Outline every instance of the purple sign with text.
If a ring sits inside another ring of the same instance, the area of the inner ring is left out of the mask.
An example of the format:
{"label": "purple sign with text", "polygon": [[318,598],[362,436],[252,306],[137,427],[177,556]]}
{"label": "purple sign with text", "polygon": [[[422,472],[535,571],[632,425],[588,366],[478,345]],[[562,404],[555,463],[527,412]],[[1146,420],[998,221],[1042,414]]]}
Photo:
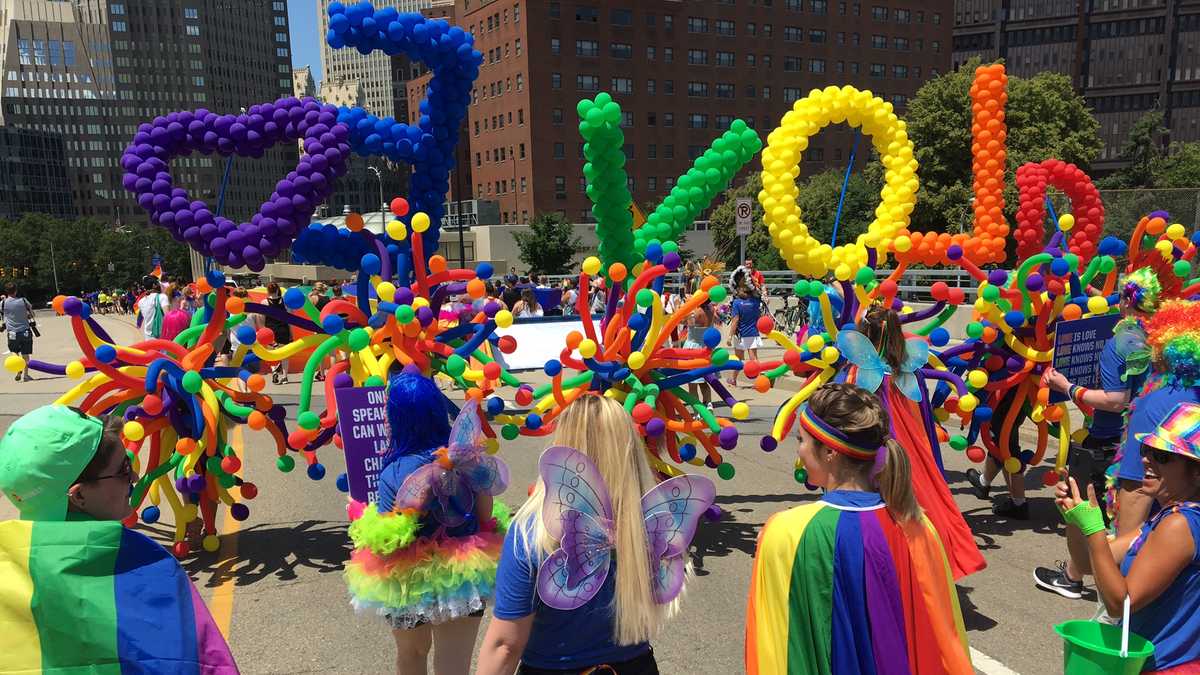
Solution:
{"label": "purple sign with text", "polygon": [[389,448],[389,432],[386,411],[387,396],[385,387],[346,387],[334,389],[338,411],[338,427],[344,449],[350,495],[354,500],[366,503],[377,502],[378,476],[383,467],[383,459]]}

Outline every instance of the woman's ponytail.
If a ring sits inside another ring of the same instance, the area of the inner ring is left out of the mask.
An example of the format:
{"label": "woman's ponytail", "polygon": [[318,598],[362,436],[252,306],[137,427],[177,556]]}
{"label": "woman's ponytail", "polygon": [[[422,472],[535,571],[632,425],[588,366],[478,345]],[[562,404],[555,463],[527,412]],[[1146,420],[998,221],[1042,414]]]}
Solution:
{"label": "woman's ponytail", "polygon": [[883,468],[878,477],[879,491],[889,510],[896,519],[903,521],[919,519],[922,512],[912,489],[911,468],[906,454],[896,441],[889,439],[885,442],[887,457]]}

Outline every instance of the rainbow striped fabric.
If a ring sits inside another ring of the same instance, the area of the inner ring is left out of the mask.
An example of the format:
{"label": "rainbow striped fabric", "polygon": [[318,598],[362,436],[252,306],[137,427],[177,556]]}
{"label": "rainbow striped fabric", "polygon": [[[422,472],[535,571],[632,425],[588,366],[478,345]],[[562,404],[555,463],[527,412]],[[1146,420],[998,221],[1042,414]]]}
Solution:
{"label": "rainbow striped fabric", "polygon": [[750,675],[865,674],[904,674],[973,673],[957,596],[942,547],[929,521],[898,524],[875,493],[832,491],[819,501],[773,515],[764,528],[756,555],[749,597],[745,647],[746,672]]}
{"label": "rainbow striped fabric", "polygon": [[58,522],[0,521],[0,673],[86,673],[102,675],[152,672],[226,674],[238,672],[225,641],[181,566],[156,542],[115,522]]}

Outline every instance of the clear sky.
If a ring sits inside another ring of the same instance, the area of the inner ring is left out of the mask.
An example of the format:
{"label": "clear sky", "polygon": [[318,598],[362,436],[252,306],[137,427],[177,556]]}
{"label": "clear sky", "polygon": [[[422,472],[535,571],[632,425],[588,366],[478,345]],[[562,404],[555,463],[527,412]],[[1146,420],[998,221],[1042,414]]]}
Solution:
{"label": "clear sky", "polygon": [[314,79],[318,82],[322,79],[320,56],[320,47],[322,38],[319,34],[317,0],[288,0],[288,5],[293,67],[301,67],[307,65],[311,67]]}

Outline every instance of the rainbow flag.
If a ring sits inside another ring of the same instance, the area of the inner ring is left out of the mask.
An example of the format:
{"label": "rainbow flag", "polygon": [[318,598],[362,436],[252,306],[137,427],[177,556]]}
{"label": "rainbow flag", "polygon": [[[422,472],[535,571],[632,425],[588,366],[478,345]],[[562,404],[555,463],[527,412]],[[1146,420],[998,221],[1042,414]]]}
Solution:
{"label": "rainbow flag", "polygon": [[928,519],[901,525],[891,516],[876,494],[834,491],[821,500],[774,515],[767,523],[760,538],[749,595],[745,645],[746,672],[750,675],[865,674],[904,674],[973,673],[957,596],[942,547]]}
{"label": "rainbow flag", "polygon": [[5,521],[0,524],[0,673],[73,673],[112,674],[153,672],[223,674],[238,672],[225,641],[181,566],[156,542],[115,522],[53,522]]}

